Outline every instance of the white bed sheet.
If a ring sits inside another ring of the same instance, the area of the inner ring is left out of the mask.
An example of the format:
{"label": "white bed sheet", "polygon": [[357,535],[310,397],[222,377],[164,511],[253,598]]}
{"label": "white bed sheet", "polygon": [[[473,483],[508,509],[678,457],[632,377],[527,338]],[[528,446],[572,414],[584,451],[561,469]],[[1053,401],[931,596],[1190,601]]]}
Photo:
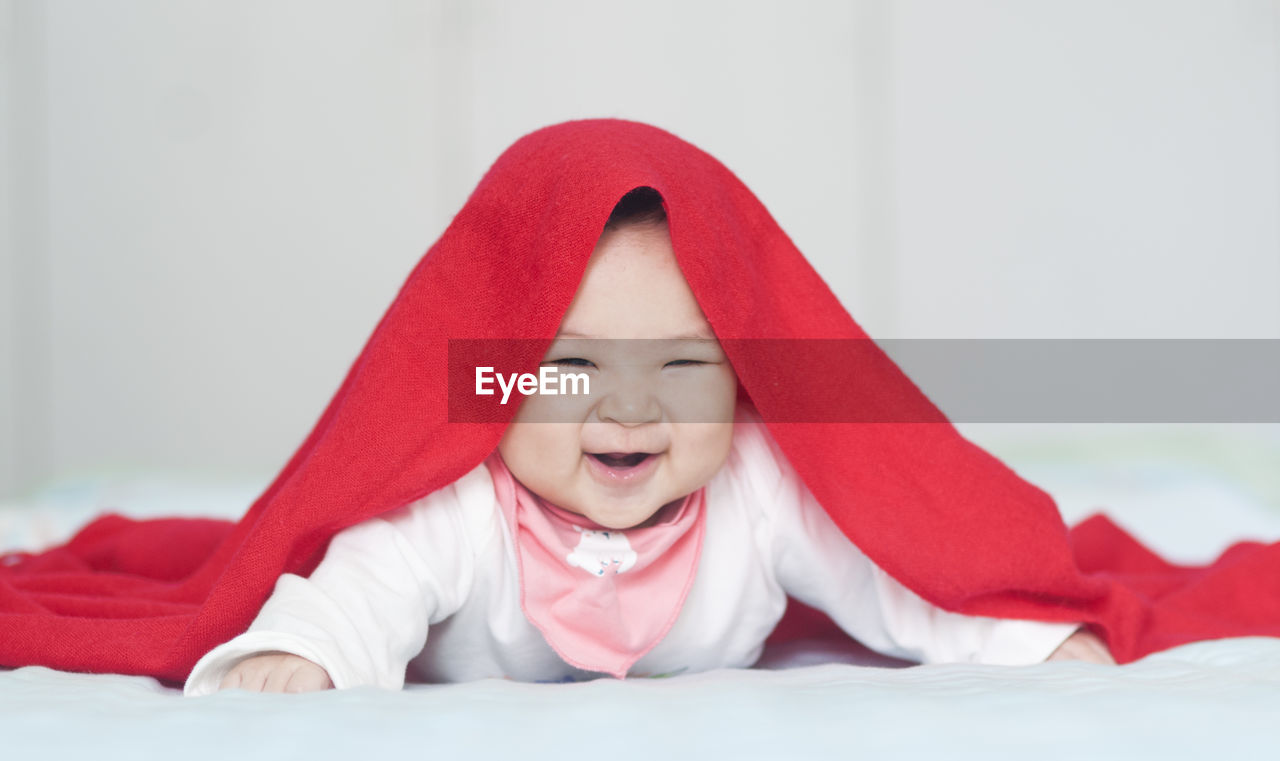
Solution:
{"label": "white bed sheet", "polygon": [[[1067,662],[1017,668],[965,665],[904,666],[851,646],[809,642],[770,651],[758,669],[718,671],[667,678],[552,685],[489,680],[457,685],[419,685],[400,692],[361,689],[300,695],[261,695],[232,691],[190,699],[145,677],[73,674],[35,667],[0,672],[0,754],[5,758],[146,758],[177,754],[184,759],[404,757],[465,758],[691,758],[723,753],[725,758],[1277,758],[1280,746],[1280,639],[1241,638],[1186,645],[1119,668]],[[1274,500],[1280,449],[1275,427],[1181,430],[1173,453],[1168,431],[1093,427],[1063,432],[967,431],[1056,498],[1070,523],[1102,506],[1124,526],[1170,557],[1187,562],[1205,561],[1235,538],[1280,539],[1280,505]],[[58,542],[88,517],[108,506],[133,515],[185,514],[236,515],[267,481],[119,475],[66,479],[0,508],[0,550]]]}
{"label": "white bed sheet", "polygon": [[1018,668],[938,665],[891,669],[832,664],[783,670],[723,670],[657,680],[599,681],[561,685],[527,684],[493,680],[446,686],[414,686],[398,693],[367,688],[298,695],[263,695],[227,692],[187,699],[145,677],[75,675],[31,666],[2,676],[0,694],[5,755],[10,758],[155,757],[179,752],[183,759],[270,758],[705,758],[935,758],[958,759],[1051,758],[1275,758],[1280,699],[1280,640],[1258,638],[1191,644],[1116,669],[1073,662]]}

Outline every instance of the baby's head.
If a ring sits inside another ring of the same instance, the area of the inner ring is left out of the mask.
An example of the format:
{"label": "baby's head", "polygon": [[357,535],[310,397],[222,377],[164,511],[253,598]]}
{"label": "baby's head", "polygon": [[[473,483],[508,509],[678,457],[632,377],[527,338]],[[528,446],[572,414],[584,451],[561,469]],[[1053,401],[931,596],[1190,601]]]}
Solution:
{"label": "baby's head", "polygon": [[[541,498],[608,528],[623,529],[646,524],[657,512],[706,484],[727,459],[732,437],[737,378],[676,262],[660,197],[652,189],[638,188],[618,203],[597,243],[576,294],[542,363],[589,376],[591,395],[528,396],[498,445],[500,454],[515,478]],[[656,342],[610,339],[663,339]]]}

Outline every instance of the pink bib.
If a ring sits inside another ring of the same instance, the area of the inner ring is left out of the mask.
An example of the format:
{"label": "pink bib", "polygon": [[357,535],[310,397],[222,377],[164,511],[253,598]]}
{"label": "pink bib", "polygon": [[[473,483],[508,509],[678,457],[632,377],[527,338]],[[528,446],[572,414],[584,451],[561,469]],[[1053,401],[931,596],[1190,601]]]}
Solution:
{"label": "pink bib", "polygon": [[525,614],[564,661],[576,667],[624,678],[629,668],[662,639],[674,623],[696,575],[705,524],[705,487],[691,493],[679,504],[662,508],[659,522],[647,527],[621,530],[610,529],[547,502],[517,482],[496,450],[485,462],[494,481],[496,496],[515,541],[521,605]]}

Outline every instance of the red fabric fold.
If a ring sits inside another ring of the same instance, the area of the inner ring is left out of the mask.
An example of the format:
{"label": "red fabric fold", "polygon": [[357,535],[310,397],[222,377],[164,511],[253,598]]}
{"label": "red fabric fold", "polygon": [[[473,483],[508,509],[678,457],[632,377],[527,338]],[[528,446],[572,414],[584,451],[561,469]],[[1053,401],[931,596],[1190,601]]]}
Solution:
{"label": "red fabric fold", "polygon": [[[236,524],[204,520],[131,521],[117,517],[95,521],[64,547],[33,556],[11,555],[0,561],[0,665],[40,665],[75,671],[145,674],[180,683],[201,654],[245,630],[283,572],[310,574],[335,532],[438,490],[481,464],[496,446],[515,405],[496,422],[449,421],[449,338],[518,338],[510,360],[534,372],[569,303],[613,205],[633,187],[650,186],[663,195],[677,261],[752,400],[797,472],[840,528],[877,564],[926,599],[948,610],[989,616],[1088,622],[1105,638],[1120,663],[1188,641],[1243,635],[1280,636],[1280,544],[1239,543],[1205,568],[1169,565],[1102,516],[1067,530],[1050,496],[959,435],[921,391],[872,343],[752,193],[716,159],[665,131],[634,122],[589,119],[547,127],[522,138],[497,160],[444,233],[414,268],[310,434],[268,488]],[[824,357],[820,372],[767,342],[736,339],[863,339],[861,350]],[[831,625],[796,606],[775,633],[775,641]],[[816,422],[824,404],[867,412],[864,419],[924,422]]]}

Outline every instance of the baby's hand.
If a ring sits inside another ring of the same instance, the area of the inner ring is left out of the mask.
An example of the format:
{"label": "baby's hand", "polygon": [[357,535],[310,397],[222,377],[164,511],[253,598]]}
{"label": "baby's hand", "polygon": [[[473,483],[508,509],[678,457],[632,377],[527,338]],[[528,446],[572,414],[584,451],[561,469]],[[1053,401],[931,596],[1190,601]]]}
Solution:
{"label": "baby's hand", "polygon": [[333,685],[326,671],[318,665],[302,657],[282,652],[269,652],[244,659],[235,665],[222,680],[218,689],[238,688],[258,692],[288,692],[292,693],[330,689]]}
{"label": "baby's hand", "polygon": [[1106,645],[1100,638],[1084,629],[1079,629],[1066,640],[1048,657],[1046,661],[1065,660],[1081,660],[1094,663],[1116,665],[1115,661]]}

